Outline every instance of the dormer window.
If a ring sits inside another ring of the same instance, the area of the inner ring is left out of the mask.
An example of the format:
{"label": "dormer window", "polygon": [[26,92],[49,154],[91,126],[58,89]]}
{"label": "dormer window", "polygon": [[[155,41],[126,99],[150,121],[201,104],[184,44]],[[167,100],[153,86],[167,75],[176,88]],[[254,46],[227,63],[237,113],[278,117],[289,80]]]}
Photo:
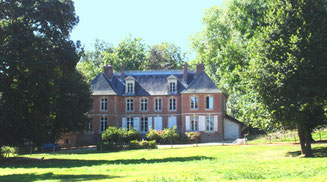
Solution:
{"label": "dormer window", "polygon": [[167,78],[168,82],[168,89],[169,93],[176,93],[177,91],[177,77],[176,77],[172,75],[171,75]]}
{"label": "dormer window", "polygon": [[132,83],[127,83],[127,93],[134,93],[134,84]]}
{"label": "dormer window", "polygon": [[125,93],[128,94],[134,94],[135,92],[135,78],[131,77],[133,76],[129,76],[125,78],[125,84],[126,82],[125,86],[126,84]]}
{"label": "dormer window", "polygon": [[176,83],[174,82],[170,82],[169,85],[169,92],[176,92]]}

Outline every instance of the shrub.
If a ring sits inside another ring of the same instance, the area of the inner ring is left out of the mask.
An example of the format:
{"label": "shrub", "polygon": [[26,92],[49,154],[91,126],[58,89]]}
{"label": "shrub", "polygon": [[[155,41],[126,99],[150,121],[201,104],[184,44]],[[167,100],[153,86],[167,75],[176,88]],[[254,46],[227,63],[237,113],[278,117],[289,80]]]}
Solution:
{"label": "shrub", "polygon": [[164,129],[161,136],[164,142],[166,143],[170,143],[172,146],[173,142],[174,141],[179,137],[178,133],[176,133],[176,127],[172,127],[174,128],[168,128]]}
{"label": "shrub", "polygon": [[198,142],[200,139],[200,133],[198,132],[185,132],[185,134],[189,139],[189,140],[193,142],[198,143]]}
{"label": "shrub", "polygon": [[136,140],[140,140],[141,138],[141,137],[138,131],[134,129],[127,131],[127,136],[125,140],[123,140],[127,143],[129,143],[131,141]]}
{"label": "shrub", "polygon": [[130,149],[153,149],[157,148],[157,144],[155,140],[151,141],[144,140],[140,141],[134,140],[132,141],[130,141],[129,146]]}
{"label": "shrub", "polygon": [[121,144],[127,136],[127,132],[124,130],[120,128],[112,127],[108,127],[106,131],[102,134],[102,140],[107,143],[110,144]]}
{"label": "shrub", "polygon": [[147,139],[151,140],[155,140],[158,144],[159,143],[162,141],[162,136],[161,138],[162,131],[158,130],[156,130],[150,129],[150,130],[146,135]]}
{"label": "shrub", "polygon": [[17,153],[17,152],[16,148],[7,146],[4,146],[0,148],[1,152],[0,150],[0,155],[2,154],[2,156],[0,156],[0,157],[15,157],[15,156]]}

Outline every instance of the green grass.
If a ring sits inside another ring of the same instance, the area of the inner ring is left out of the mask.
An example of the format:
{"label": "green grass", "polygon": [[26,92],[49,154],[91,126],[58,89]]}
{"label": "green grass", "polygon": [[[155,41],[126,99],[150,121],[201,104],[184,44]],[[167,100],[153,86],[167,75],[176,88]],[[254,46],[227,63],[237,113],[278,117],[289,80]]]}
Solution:
{"label": "green grass", "polygon": [[[261,135],[254,137],[248,137],[248,143],[250,144],[269,143],[281,143],[285,142],[290,143],[299,143],[299,139],[298,136],[297,131],[293,130],[294,131],[287,131],[281,132],[271,133],[267,135]],[[324,129],[319,131],[317,131],[312,133],[312,137],[316,142],[325,141],[327,140],[327,128]]]}
{"label": "green grass", "polygon": [[[314,153],[319,157],[313,158],[300,158],[299,145],[249,145],[227,146],[194,147],[184,148],[145,150],[134,150],[117,152],[97,153],[94,151],[81,151],[72,153],[64,152],[54,154],[39,154],[20,156],[16,159],[11,158],[4,161],[0,161],[0,181],[230,181],[228,180],[240,181],[327,181],[327,144],[313,145]],[[42,157],[46,157],[43,162],[38,159]]]}

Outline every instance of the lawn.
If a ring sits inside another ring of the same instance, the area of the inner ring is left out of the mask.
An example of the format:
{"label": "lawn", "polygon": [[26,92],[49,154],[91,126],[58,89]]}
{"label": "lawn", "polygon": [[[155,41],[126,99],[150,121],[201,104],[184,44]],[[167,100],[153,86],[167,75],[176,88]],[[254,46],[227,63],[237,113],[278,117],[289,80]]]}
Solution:
{"label": "lawn", "polygon": [[[31,156],[27,155],[20,158],[1,161],[0,168],[0,181],[226,181],[230,180],[243,181],[327,181],[327,144],[313,145],[315,154],[319,157],[313,158],[303,158],[299,157],[299,145],[249,145],[227,146],[194,147],[184,148],[144,150],[135,150],[116,152],[98,153],[95,151],[83,151],[72,153],[62,152],[54,154],[35,154]],[[39,160],[41,157],[45,157],[43,161]]]}

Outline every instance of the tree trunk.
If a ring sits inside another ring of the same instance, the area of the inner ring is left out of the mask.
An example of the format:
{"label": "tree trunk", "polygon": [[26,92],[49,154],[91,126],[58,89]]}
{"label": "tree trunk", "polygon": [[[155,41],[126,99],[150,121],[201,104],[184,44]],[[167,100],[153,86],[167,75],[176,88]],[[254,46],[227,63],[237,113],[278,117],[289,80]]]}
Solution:
{"label": "tree trunk", "polygon": [[298,132],[301,148],[301,154],[304,154],[305,157],[312,157],[314,156],[312,152],[311,146],[312,138],[310,130],[299,124],[298,125]]}

